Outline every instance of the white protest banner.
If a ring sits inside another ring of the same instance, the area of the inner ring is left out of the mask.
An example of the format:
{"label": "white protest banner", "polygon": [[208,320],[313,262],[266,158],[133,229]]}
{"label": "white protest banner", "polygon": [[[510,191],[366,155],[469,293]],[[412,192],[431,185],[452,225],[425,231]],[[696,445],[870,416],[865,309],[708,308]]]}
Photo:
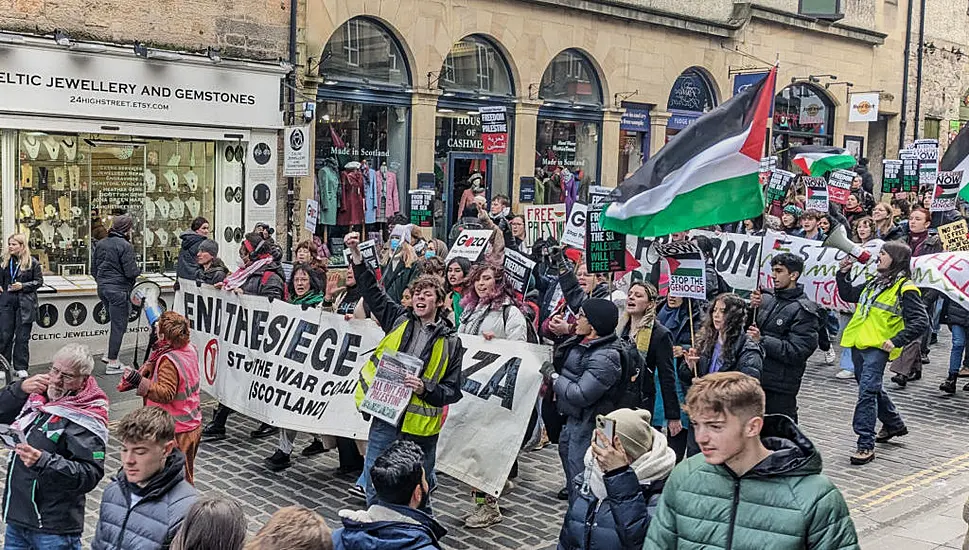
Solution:
{"label": "white protest banner", "polygon": [[869,93],[858,93],[850,94],[850,106],[848,122],[877,122],[878,118],[880,95],[877,91]]}
{"label": "white protest banner", "polygon": [[828,195],[828,200],[837,204],[844,205],[847,201],[847,199],[850,194],[851,184],[856,175],[854,172],[846,170],[838,170],[831,173],[829,178]]}
{"label": "white protest banner", "polygon": [[318,201],[311,199],[307,199],[306,204],[306,208],[304,224],[304,228],[312,234],[315,233],[317,225],[320,210]]}
{"label": "white protest banner", "polygon": [[505,249],[503,266],[505,271],[505,277],[517,293],[522,294],[526,292],[536,262],[512,249],[507,248]]}
{"label": "white protest banner", "polygon": [[461,257],[468,259],[472,263],[478,261],[483,255],[493,231],[489,230],[463,230],[450,250],[445,260],[447,262],[454,258]]}
{"label": "white protest banner", "polygon": [[555,204],[553,205],[530,205],[522,207],[522,212],[525,219],[526,229],[526,245],[531,246],[539,239],[553,238],[558,241],[563,233],[566,219],[566,209],[565,204]]}
{"label": "white protest banner", "polygon": [[[249,417],[286,429],[366,440],[370,425],[355,408],[354,394],[361,369],[385,334],[370,320],[344,320],[343,316],[253,296],[240,296],[183,280],[174,307],[190,321],[192,342],[199,352],[202,389],[225,405]],[[438,470],[497,497],[517,456],[542,383],[540,367],[550,356],[550,347],[516,342],[510,347],[508,342],[461,335],[464,355],[450,360],[463,362],[463,399],[451,405],[438,445]]]}
{"label": "white protest banner", "polygon": [[942,225],[937,228],[939,236],[946,251],[969,251],[969,238],[967,238],[969,231],[966,220],[962,219],[948,224]]}
{"label": "white protest banner", "polygon": [[963,171],[939,171],[937,175],[930,208],[930,212],[940,212],[952,210],[956,209],[957,198],[963,175]]}
{"label": "white protest banner", "polygon": [[564,228],[564,232],[561,239],[561,243],[581,250],[585,250],[586,238],[586,222],[588,207],[584,204],[574,203]]}
{"label": "white protest banner", "polygon": [[920,139],[915,141],[913,148],[918,161],[919,181],[919,186],[929,186],[935,184],[939,165],[939,145],[937,139]]}
{"label": "white protest banner", "polygon": [[310,168],[312,155],[310,149],[310,125],[294,126],[286,127],[284,133],[284,154],[283,177],[304,177],[310,175]]}
{"label": "white protest banner", "polygon": [[815,210],[824,213],[829,212],[829,204],[828,185],[824,178],[818,177],[807,177],[802,180],[806,188],[806,193],[805,210]]}
{"label": "white protest banner", "polygon": [[691,237],[697,235],[707,236],[713,244],[715,249],[715,268],[724,280],[731,288],[751,291],[756,288],[758,268],[758,261],[763,237],[731,233],[717,233],[700,230],[694,230],[690,232]]}

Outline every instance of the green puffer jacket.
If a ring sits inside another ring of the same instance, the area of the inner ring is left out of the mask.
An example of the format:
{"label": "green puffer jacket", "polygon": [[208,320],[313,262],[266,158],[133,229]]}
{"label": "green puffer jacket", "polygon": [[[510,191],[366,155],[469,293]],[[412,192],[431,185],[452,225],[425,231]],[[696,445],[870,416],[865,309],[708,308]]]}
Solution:
{"label": "green puffer jacket", "polygon": [[761,436],[764,445],[774,453],[738,479],[725,465],[708,465],[702,455],[696,455],[676,467],[667,481],[655,515],[650,524],[643,550],[702,549],[749,550],[858,549],[857,535],[846,504],[840,492],[821,472],[821,455],[788,417],[767,414]]}

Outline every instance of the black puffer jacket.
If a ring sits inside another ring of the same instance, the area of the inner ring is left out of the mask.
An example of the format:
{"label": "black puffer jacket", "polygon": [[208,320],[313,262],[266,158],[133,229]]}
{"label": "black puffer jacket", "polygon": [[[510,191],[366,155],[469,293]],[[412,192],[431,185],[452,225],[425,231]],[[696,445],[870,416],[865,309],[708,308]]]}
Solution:
{"label": "black puffer jacket", "polygon": [[616,409],[622,395],[618,388],[621,372],[620,343],[615,333],[589,341],[583,342],[584,336],[576,336],[567,340],[556,348],[553,353],[553,362],[555,369],[560,375],[554,382],[553,387],[557,400],[558,411],[562,414],[584,422],[592,420],[596,414],[606,414]]}
{"label": "black puffer jacket", "polygon": [[[629,383],[618,408],[639,408],[653,411],[655,407],[656,391],[655,379],[659,377],[664,407],[664,417],[668,420],[676,420],[680,418],[679,402],[677,397],[673,351],[673,340],[670,331],[657,320],[653,324],[648,349],[644,352],[640,350],[643,361],[643,369],[636,376],[636,380]],[[621,338],[630,342],[629,346],[637,346],[629,337],[631,330],[624,317],[617,331]]]}
{"label": "black puffer jacket", "polygon": [[[91,546],[91,550],[166,550],[183,522],[184,517],[198,496],[196,489],[184,479],[185,457],[181,450],[175,448],[162,471],[153,476],[143,489],[128,482],[124,471],[119,472],[112,483],[105,488],[102,499],[99,519]],[[141,496],[139,501],[131,506],[132,495]]]}
{"label": "black puffer jacket", "polygon": [[136,279],[141,273],[141,269],[137,264],[134,248],[124,235],[111,231],[106,238],[98,242],[94,250],[92,262],[92,273],[99,287],[110,287],[123,289],[127,292],[133,287]]}
{"label": "black puffer jacket", "polygon": [[281,269],[279,265],[273,261],[252,272],[241,287],[244,294],[261,296],[272,299],[283,299],[285,286],[283,278],[280,274]]}
{"label": "black puffer jacket", "polygon": [[181,240],[181,248],[177,262],[176,271],[178,278],[193,280],[196,278],[199,267],[196,258],[200,244],[207,238],[192,231],[185,231],[179,237]]}
{"label": "black puffer jacket", "polygon": [[808,300],[800,284],[794,288],[775,290],[775,293],[763,292],[761,305],[757,311],[757,325],[761,332],[760,343],[765,353],[761,375],[761,384],[765,391],[796,396],[799,390],[808,359],[818,347],[819,322],[817,305]]}
{"label": "black puffer jacket", "polygon": [[220,258],[215,258],[206,270],[200,269],[197,273],[196,280],[202,284],[214,285],[220,282],[223,282],[229,273],[228,269],[224,263]]}
{"label": "black puffer jacket", "polygon": [[[105,441],[87,429],[65,418],[39,412],[37,418],[25,432],[28,444],[43,452],[41,457],[32,467],[26,467],[13,451],[9,453],[7,476],[3,500],[4,522],[49,534],[68,535],[80,535],[84,527],[85,495],[96,487],[104,475]],[[9,424],[17,418],[28,398],[19,381],[0,391],[0,423]]]}
{"label": "black puffer jacket", "polygon": [[940,319],[941,323],[949,326],[956,325],[965,327],[969,326],[969,311],[954,301],[948,298],[944,298],[943,306]]}
{"label": "black puffer jacket", "polygon": [[[763,367],[764,352],[762,347],[743,333],[735,342],[730,350],[724,350],[723,364],[719,372],[738,371],[760,380]],[[692,385],[694,374],[686,360],[679,363],[679,375],[685,390]],[[701,355],[697,365],[696,377],[702,377],[710,372],[711,364],[711,357]]]}

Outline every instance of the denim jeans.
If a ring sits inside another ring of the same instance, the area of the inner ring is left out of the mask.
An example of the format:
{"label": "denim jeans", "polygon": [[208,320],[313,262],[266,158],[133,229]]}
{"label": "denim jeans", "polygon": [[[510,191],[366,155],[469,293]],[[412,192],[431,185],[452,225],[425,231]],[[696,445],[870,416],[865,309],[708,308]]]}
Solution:
{"label": "denim jeans", "polygon": [[81,550],[81,535],[60,535],[44,533],[31,529],[8,524],[4,536],[4,550]]}
{"label": "denim jeans", "polygon": [[[840,369],[854,373],[854,367],[851,354],[851,348],[842,348],[842,352],[840,362]],[[850,321],[851,317],[842,313],[839,317],[840,330],[843,331],[844,329]]]}
{"label": "denim jeans", "polygon": [[851,352],[855,367],[854,374],[859,386],[859,392],[853,418],[853,430],[858,436],[857,449],[874,449],[875,428],[876,418],[881,421],[886,429],[895,432],[904,426],[903,420],[882,385],[883,377],[889,354],[883,350],[875,348],[861,349],[852,348]]}
{"label": "denim jeans", "polygon": [[963,363],[963,357],[966,345],[967,327],[959,325],[950,325],[950,330],[952,334],[952,346],[950,354],[950,360],[948,372],[949,375],[957,375]]}
{"label": "denim jeans", "polygon": [[[429,487],[429,492],[433,492],[436,486],[436,476],[435,472],[437,435],[425,437],[401,433],[397,428],[381,420],[374,418],[371,423],[368,439],[367,451],[364,460],[363,477],[365,490],[366,490],[368,507],[376,502],[377,496],[370,478],[370,471],[378,457],[397,440],[409,440],[415,442],[422,450],[424,454],[424,466],[425,474]],[[430,500],[426,509],[422,510],[430,515]]]}

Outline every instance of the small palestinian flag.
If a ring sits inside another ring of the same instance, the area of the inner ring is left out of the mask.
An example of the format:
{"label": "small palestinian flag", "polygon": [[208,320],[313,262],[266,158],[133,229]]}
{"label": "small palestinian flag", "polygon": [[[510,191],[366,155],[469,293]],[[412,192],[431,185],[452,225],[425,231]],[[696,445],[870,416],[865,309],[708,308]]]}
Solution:
{"label": "small palestinian flag", "polygon": [[805,174],[812,176],[821,176],[826,173],[842,169],[850,169],[858,163],[855,157],[846,149],[837,147],[821,146],[803,146],[791,148],[790,152],[794,154],[793,161]]}
{"label": "small palestinian flag", "polygon": [[773,100],[777,68],[773,67],[767,77],[701,117],[677,135],[609,196],[610,203],[599,219],[603,229],[645,237],[655,237],[705,226],[738,221],[759,216],[764,210],[764,196],[759,181],[760,164],[764,151],[767,124]]}
{"label": "small palestinian flag", "polygon": [[661,256],[661,275],[666,275],[668,279],[667,291],[669,296],[687,298],[706,299],[705,261],[701,252],[695,243],[691,241],[681,241],[664,244],[657,249]]}

